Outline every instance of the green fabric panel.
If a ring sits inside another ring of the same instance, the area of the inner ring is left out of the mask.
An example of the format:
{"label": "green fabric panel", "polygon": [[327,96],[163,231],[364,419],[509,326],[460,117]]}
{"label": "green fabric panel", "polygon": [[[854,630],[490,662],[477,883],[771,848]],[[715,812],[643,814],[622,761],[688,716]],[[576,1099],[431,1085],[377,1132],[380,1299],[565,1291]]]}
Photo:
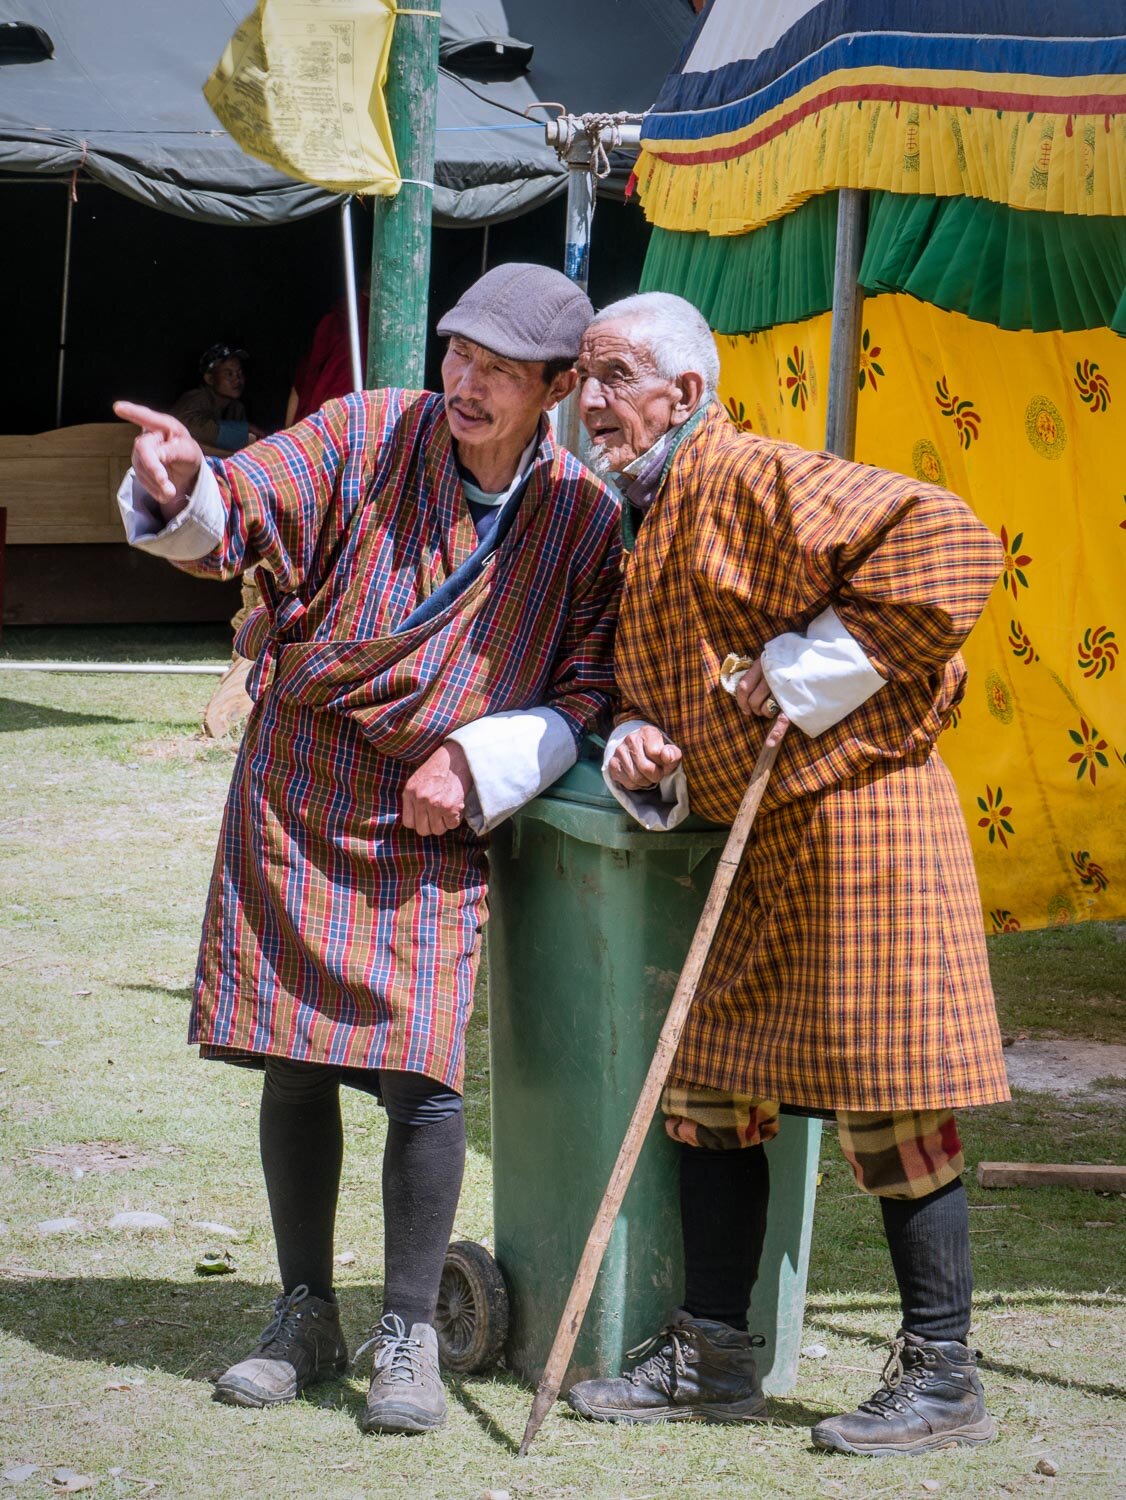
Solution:
{"label": "green fabric panel", "polygon": [[939,199],[878,193],[872,195],[866,246],[859,279],[866,292],[902,291],[941,307],[1005,328],[1066,331],[1107,326],[1126,334],[1126,219],[1029,212],[982,200],[963,198]]}
{"label": "green fabric panel", "polygon": [[681,294],[696,305],[716,332],[738,334],[814,316],[831,306],[837,195],[834,191],[809,200],[793,212],[745,235],[718,238],[702,233],[685,233],[654,228],[639,287],[643,291],[661,290]]}
{"label": "green fabric panel", "polygon": [[[1069,331],[1106,326],[1126,336],[1126,218],[1090,217],[1022,211],[983,200],[872,193],[860,282],[866,293],[905,292],[927,302],[1003,328]],[[837,194],[831,192],[809,200],[788,216],[734,239],[654,229],[640,289],[674,291],[694,302],[718,333],[742,334],[816,315],[831,308]]]}

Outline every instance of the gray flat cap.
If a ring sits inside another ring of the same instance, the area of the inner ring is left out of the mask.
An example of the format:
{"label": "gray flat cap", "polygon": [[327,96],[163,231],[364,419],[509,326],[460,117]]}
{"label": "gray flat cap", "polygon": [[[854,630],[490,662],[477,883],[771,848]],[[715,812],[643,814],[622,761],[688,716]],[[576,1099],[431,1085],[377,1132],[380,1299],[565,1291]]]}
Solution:
{"label": "gray flat cap", "polygon": [[593,316],[593,307],[583,291],[559,271],[536,264],[508,263],[496,266],[476,281],[436,326],[439,336],[462,336],[506,358],[524,361],[543,361],[577,358],[581,338]]}

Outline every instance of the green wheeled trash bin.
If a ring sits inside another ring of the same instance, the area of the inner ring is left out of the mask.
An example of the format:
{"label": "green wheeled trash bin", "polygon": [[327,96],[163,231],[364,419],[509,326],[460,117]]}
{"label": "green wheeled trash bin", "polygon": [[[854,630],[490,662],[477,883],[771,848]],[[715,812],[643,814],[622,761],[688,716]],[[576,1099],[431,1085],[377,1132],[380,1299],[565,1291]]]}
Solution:
{"label": "green wheeled trash bin", "polygon": [[[601,751],[591,744],[568,774],[494,833],[488,936],[495,1255],[509,1287],[508,1367],[533,1384],[542,1374],[580,1257],[636,1103],[727,833],[695,819],[668,833],[645,832],[607,792],[600,771]],[[650,1130],[609,1246],[565,1383],[620,1372],[626,1352],[656,1331],[683,1295],[677,1149],[664,1133],[659,1114]],[[787,1117],[771,1146],[771,1212],[762,1268],[752,1302],[750,1327],[767,1337],[760,1364],[768,1393],[792,1390],[798,1360],[820,1132],[818,1120]]]}

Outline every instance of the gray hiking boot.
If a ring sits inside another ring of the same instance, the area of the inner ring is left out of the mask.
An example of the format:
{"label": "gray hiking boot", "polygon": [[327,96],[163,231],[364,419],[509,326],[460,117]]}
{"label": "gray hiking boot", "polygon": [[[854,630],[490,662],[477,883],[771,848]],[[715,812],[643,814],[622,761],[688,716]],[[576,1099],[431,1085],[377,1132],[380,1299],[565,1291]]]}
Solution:
{"label": "gray hiking boot", "polygon": [[446,1399],[440,1376],[437,1337],[433,1326],[414,1322],[408,1335],[402,1319],[393,1313],[384,1316],[376,1333],[357,1353],[357,1360],[368,1347],[374,1347],[373,1373],[360,1426],[366,1432],[416,1434],[431,1431],[442,1426],[446,1419]]}
{"label": "gray hiking boot", "polygon": [[629,1355],[633,1359],[655,1349],[648,1359],[620,1378],[587,1380],[573,1386],[566,1399],[579,1415],[595,1420],[630,1424],[667,1421],[698,1421],[718,1423],[764,1420],[768,1414],[752,1350],[764,1344],[762,1336],[740,1332],[718,1321],[694,1318],[679,1310],[665,1328]]}
{"label": "gray hiking boot", "polygon": [[997,1434],[996,1424],[987,1413],[975,1353],[957,1341],[928,1341],[902,1330],[892,1345],[879,1389],[853,1412],[825,1419],[813,1428],[811,1436],[815,1447],[849,1454],[872,1455],[911,1454],[964,1445],[989,1443]]}
{"label": "gray hiking boot", "polygon": [[340,1328],[338,1304],[311,1296],[303,1284],[276,1299],[274,1315],[251,1355],[228,1369],[216,1382],[214,1396],[222,1402],[260,1408],[293,1400],[307,1385],[345,1373],[348,1363],[347,1348]]}

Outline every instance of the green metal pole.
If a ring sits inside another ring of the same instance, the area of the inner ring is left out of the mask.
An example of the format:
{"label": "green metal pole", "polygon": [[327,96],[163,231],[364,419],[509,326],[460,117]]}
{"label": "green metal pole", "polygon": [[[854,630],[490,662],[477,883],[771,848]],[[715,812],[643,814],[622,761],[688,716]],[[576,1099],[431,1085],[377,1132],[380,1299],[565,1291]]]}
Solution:
{"label": "green metal pole", "polygon": [[389,61],[386,100],[400,173],[404,180],[397,196],[375,198],[367,375],[368,387],[394,385],[416,390],[423,387],[428,307],[440,20],[440,0],[415,0],[415,7],[397,12]]}

